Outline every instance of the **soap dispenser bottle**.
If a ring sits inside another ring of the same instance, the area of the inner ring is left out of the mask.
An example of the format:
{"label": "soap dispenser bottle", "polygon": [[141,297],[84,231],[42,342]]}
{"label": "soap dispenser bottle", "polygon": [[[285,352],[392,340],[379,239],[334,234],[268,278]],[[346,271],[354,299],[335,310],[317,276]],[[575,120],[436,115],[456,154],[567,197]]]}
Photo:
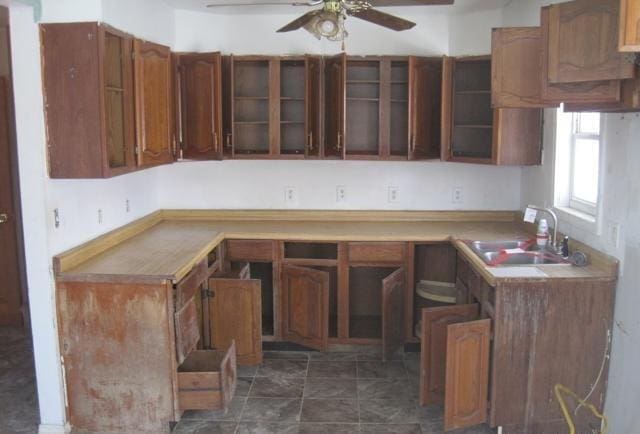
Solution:
{"label": "soap dispenser bottle", "polygon": [[549,240],[549,229],[548,224],[546,219],[540,219],[538,225],[536,236],[536,243],[539,250],[543,250],[547,247]]}

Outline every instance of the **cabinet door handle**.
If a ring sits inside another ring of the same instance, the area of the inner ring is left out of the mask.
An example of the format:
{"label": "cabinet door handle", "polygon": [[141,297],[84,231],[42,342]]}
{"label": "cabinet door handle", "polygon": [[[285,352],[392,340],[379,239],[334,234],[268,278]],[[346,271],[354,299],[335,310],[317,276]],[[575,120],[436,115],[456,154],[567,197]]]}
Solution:
{"label": "cabinet door handle", "polygon": [[0,213],[0,224],[6,223],[8,220],[8,215],[6,213],[2,213],[1,215]]}
{"label": "cabinet door handle", "polygon": [[337,141],[336,150],[340,151],[342,147],[342,143],[341,145],[342,139],[342,135],[339,131],[337,135]]}
{"label": "cabinet door handle", "polygon": [[308,133],[308,147],[309,151],[312,151],[314,149],[313,140],[313,133],[309,132],[311,133]]}
{"label": "cabinet door handle", "polygon": [[217,133],[214,131],[212,132],[213,138],[214,153],[215,151],[217,153],[219,144],[218,137]]}
{"label": "cabinet door handle", "polygon": [[415,136],[413,135],[411,135],[410,140],[410,147],[412,152],[415,152]]}
{"label": "cabinet door handle", "polygon": [[231,133],[227,133],[226,136],[226,146],[227,148],[231,148]]}

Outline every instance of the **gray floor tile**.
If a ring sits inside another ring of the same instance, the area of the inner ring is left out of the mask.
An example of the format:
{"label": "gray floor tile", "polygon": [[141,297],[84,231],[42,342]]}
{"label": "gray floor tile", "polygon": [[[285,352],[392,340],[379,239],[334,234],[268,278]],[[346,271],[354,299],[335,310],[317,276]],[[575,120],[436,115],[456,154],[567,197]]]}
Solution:
{"label": "gray floor tile", "polygon": [[242,421],[257,421],[280,422],[298,422],[299,418],[301,403],[301,399],[275,398],[248,398],[243,412],[241,418]]}
{"label": "gray floor tile", "polygon": [[248,396],[251,386],[253,382],[253,377],[238,377],[237,380],[237,384],[236,389],[235,396]]}
{"label": "gray floor tile", "polygon": [[410,423],[418,423],[416,404],[413,400],[389,400],[375,399],[373,400],[359,400],[360,419],[361,423],[382,423],[387,424]]}
{"label": "gray floor tile", "polygon": [[419,378],[420,372],[420,359],[410,358],[411,359],[406,359],[404,360],[405,370],[407,374],[407,376],[417,378]]}
{"label": "gray floor tile", "polygon": [[358,378],[406,378],[406,372],[402,361],[391,361],[387,362],[377,361],[359,361],[357,364],[357,374]]}
{"label": "gray floor tile", "polygon": [[443,418],[444,414],[444,410],[442,406],[438,405],[431,405],[427,406],[417,406],[417,412],[418,422],[422,424],[431,424],[442,423]]}
{"label": "gray floor tile", "polygon": [[225,412],[221,410],[188,410],[183,413],[182,420],[197,420],[220,421],[238,421],[240,417],[246,401],[246,397],[235,396],[229,404],[227,411]]}
{"label": "gray floor tile", "polygon": [[236,434],[298,434],[298,423],[284,423],[262,422],[240,422],[237,427]]}
{"label": "gray floor tile", "polygon": [[301,422],[331,422],[336,423],[340,422],[351,423],[356,423],[359,421],[357,400],[335,399],[304,399],[302,407],[301,418]]}
{"label": "gray floor tile", "polygon": [[307,368],[308,362],[304,360],[271,359],[267,359],[260,365],[256,374],[257,377],[271,377],[275,376],[292,377],[306,377],[307,373]]}
{"label": "gray floor tile", "polygon": [[309,360],[309,353],[302,351],[266,351],[262,354],[264,359],[276,359],[297,360]]}
{"label": "gray floor tile", "polygon": [[304,391],[304,398],[314,398],[357,399],[357,384],[355,379],[343,379],[321,378],[307,378]]}
{"label": "gray floor tile", "polygon": [[356,362],[325,361],[311,361],[309,364],[309,377],[322,378],[356,378]]}
{"label": "gray floor tile", "polygon": [[358,399],[401,399],[408,400],[416,398],[408,381],[400,379],[358,379],[357,383]]}
{"label": "gray floor tile", "polygon": [[237,373],[238,377],[246,377],[246,378],[255,376],[258,366],[256,365],[244,365],[242,366],[237,366]]}
{"label": "gray floor tile", "polygon": [[361,424],[361,433],[373,433],[406,434],[421,434],[421,428],[419,424]]}
{"label": "gray floor tile", "polygon": [[305,385],[305,378],[275,376],[273,377],[255,377],[249,396],[252,397],[289,398],[301,398],[302,396]]}
{"label": "gray floor tile", "polygon": [[234,434],[236,427],[236,422],[230,422],[207,421],[201,420],[185,420],[178,423],[172,433],[173,434]]}
{"label": "gray floor tile", "polygon": [[309,354],[312,361],[356,361],[359,353],[351,352],[313,352]]}
{"label": "gray floor tile", "polygon": [[329,434],[327,433],[336,434],[355,434],[360,433],[359,426],[358,424],[323,423],[322,423],[300,423],[298,434]]}

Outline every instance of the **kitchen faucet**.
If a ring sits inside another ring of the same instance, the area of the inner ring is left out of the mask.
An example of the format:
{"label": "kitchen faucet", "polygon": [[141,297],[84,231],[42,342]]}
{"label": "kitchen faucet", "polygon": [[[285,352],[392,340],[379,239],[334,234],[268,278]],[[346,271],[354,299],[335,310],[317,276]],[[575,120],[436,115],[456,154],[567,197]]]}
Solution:
{"label": "kitchen faucet", "polygon": [[529,204],[527,208],[533,209],[537,211],[549,213],[548,214],[552,217],[553,221],[553,233],[551,249],[556,253],[560,253],[561,249],[557,242],[558,218],[556,213],[554,212],[552,208],[545,208]]}

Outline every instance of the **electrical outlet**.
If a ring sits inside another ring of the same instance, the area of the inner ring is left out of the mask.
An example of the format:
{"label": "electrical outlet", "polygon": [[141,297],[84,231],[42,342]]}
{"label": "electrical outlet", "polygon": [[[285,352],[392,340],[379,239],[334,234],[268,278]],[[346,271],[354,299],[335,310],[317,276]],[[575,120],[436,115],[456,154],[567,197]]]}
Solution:
{"label": "electrical outlet", "polygon": [[463,188],[461,187],[454,187],[452,191],[452,203],[463,203],[464,199],[463,194]]}
{"label": "electrical outlet", "polygon": [[126,213],[129,213],[131,209],[130,204],[130,203],[129,199],[126,199],[125,202],[125,207]]}
{"label": "electrical outlet", "polygon": [[60,209],[56,208],[53,210],[54,220],[54,226],[55,228],[59,228],[60,226],[60,217],[59,210]]}
{"label": "electrical outlet", "polygon": [[336,202],[346,202],[347,198],[347,195],[346,186],[337,186],[336,189]]}
{"label": "electrical outlet", "polygon": [[399,202],[399,188],[394,186],[389,186],[388,189],[388,202],[391,203],[395,203]]}
{"label": "electrical outlet", "polygon": [[102,224],[103,222],[103,214],[102,209],[98,209],[97,214],[98,212],[98,224]]}
{"label": "electrical outlet", "polygon": [[289,205],[293,205],[293,204],[297,203],[297,190],[296,188],[292,186],[287,186],[289,187],[285,187],[285,203]]}
{"label": "electrical outlet", "polygon": [[617,248],[619,244],[620,232],[620,224],[616,222],[610,222],[608,226],[608,241],[613,247]]}

